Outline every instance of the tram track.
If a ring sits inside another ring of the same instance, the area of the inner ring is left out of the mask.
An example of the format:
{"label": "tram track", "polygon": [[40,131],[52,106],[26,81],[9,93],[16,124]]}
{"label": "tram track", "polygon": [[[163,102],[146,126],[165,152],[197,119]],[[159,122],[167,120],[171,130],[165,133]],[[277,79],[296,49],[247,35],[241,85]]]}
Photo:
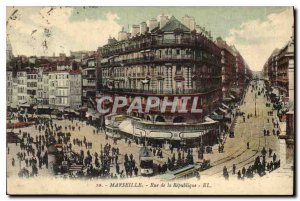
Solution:
{"label": "tram track", "polygon": [[[250,153],[248,154],[246,153],[248,149],[243,149],[243,145],[238,147],[237,149],[234,149],[233,153],[225,157],[215,161],[211,163],[212,167],[210,169],[206,170],[208,172],[207,176],[213,176],[219,174],[223,172],[223,167],[221,167],[222,164],[231,166],[235,164],[237,168],[241,168],[254,162],[255,158],[258,154],[260,150],[262,145],[261,138],[260,131],[262,126],[260,124],[258,127],[256,123],[251,122],[255,124],[253,125],[260,128],[257,131],[257,135],[253,136],[252,133],[250,138],[250,136],[245,136],[244,139],[248,139],[251,141],[257,142],[253,144],[257,145],[256,148],[251,150],[255,152],[254,153],[247,157],[240,157],[243,155],[249,155]],[[245,128],[244,126],[242,134],[243,133],[245,133],[246,126]],[[228,170],[232,170],[232,167],[230,168],[227,167]],[[258,134],[258,139],[256,138],[257,136]],[[210,170],[212,170],[211,174]]]}
{"label": "tram track", "polygon": [[[237,163],[235,163],[236,166],[240,168],[244,167],[244,166],[249,164],[253,162],[256,159],[253,159],[253,160],[250,159],[254,158],[258,154],[261,147],[261,136],[259,136],[258,141],[258,145],[256,151],[255,149],[255,153],[243,160]],[[209,175],[209,176],[213,176],[215,175],[223,172],[223,170],[219,170],[221,171],[218,171],[214,173]],[[248,161],[248,160],[252,160],[250,161],[246,163],[247,164],[241,165],[241,164],[247,161]],[[228,162],[231,160],[227,161]],[[235,157],[234,159],[236,159]],[[231,167],[230,169],[232,169]]]}
{"label": "tram track", "polygon": [[[242,146],[244,145],[240,146],[232,151],[233,153],[229,155],[228,155],[225,157],[215,161],[211,164],[214,166],[217,166],[221,164],[225,163],[238,157],[245,153],[247,150],[248,149],[243,149],[244,146]],[[241,149],[241,153],[240,151]]]}

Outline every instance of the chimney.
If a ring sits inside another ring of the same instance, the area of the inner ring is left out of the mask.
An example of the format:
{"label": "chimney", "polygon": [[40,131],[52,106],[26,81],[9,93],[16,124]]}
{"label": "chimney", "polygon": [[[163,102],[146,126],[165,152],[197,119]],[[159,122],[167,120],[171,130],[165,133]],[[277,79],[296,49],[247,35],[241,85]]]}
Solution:
{"label": "chimney", "polygon": [[140,22],[140,34],[145,34],[147,31],[147,26],[146,22],[142,22],[141,24]]}
{"label": "chimney", "polygon": [[154,28],[158,27],[158,23],[157,19],[153,18],[148,21],[149,32],[153,30]]}
{"label": "chimney", "polygon": [[193,30],[195,30],[195,19],[193,17],[186,15],[182,17],[182,23],[192,31]]}
{"label": "chimney", "polygon": [[163,14],[159,16],[159,26],[160,30],[164,25],[165,27],[165,25],[168,21],[168,16],[166,16]]}
{"label": "chimney", "polygon": [[118,41],[121,41],[129,39],[127,37],[127,32],[124,31],[124,27],[122,27],[122,29],[118,34]]}
{"label": "chimney", "polygon": [[131,33],[131,37],[132,37],[136,36],[139,32],[140,30],[140,26],[138,25],[132,25]]}
{"label": "chimney", "polygon": [[195,26],[196,33],[201,33],[201,27],[198,25]]}

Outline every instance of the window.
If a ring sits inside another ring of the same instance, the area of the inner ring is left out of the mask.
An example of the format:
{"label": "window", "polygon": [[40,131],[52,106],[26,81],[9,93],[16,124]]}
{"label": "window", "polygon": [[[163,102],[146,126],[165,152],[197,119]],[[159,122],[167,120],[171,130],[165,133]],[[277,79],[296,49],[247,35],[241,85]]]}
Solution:
{"label": "window", "polygon": [[179,55],[180,55],[180,49],[176,49],[176,54]]}

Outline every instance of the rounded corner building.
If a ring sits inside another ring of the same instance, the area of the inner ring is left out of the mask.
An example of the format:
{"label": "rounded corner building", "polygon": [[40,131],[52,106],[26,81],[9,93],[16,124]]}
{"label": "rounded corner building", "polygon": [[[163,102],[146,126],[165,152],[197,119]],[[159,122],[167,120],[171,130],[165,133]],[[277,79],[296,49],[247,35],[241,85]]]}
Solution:
{"label": "rounded corner building", "polygon": [[[138,95],[142,100],[142,107],[145,107],[147,97],[152,96],[163,98],[167,96],[169,100],[183,96],[198,97],[198,103],[197,108],[201,109],[202,113],[185,113],[171,112],[169,106],[164,113],[160,112],[159,107],[151,109],[148,113],[133,111],[129,114],[125,110],[129,107],[119,108],[115,114],[106,115],[106,129],[106,134],[112,137],[122,135],[140,142],[146,142],[151,145],[169,147],[170,143],[174,147],[182,146],[193,147],[198,146],[202,143],[209,145],[216,143],[219,132],[219,126],[218,122],[206,117],[219,107],[222,96],[221,63],[221,51],[213,41],[210,32],[195,24],[194,18],[185,15],[180,22],[174,17],[160,15],[158,19],[154,18],[136,25],[132,25],[131,32],[119,31],[118,39],[109,38],[108,43],[98,49],[100,56],[101,87],[99,97],[106,95],[114,96],[126,96],[129,104]],[[193,106],[187,103],[187,109]],[[113,104],[106,102],[106,106]],[[178,101],[178,106],[183,103]],[[120,119],[120,114],[125,117]]]}

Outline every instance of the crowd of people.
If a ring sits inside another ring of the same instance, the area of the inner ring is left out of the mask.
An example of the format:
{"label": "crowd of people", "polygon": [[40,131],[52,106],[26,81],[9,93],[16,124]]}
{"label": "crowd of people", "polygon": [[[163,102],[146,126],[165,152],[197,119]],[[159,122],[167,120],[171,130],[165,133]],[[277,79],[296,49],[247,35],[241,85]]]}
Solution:
{"label": "crowd of people", "polygon": [[[53,122],[52,118],[38,118],[34,127],[37,134],[34,138],[30,133],[19,130],[19,134],[22,136],[20,141],[16,140],[16,146],[19,146],[21,151],[16,154],[16,160],[13,156],[11,163],[13,167],[16,166],[17,160],[19,161],[20,170],[18,176],[23,177],[37,176],[39,169],[45,168],[50,170],[48,171],[55,174],[69,174],[70,177],[84,177],[89,178],[93,177],[114,178],[119,178],[136,176],[140,173],[136,162],[132,154],[128,155],[124,154],[124,166],[121,165],[121,161],[119,159],[121,155],[119,147],[113,147],[109,142],[99,148],[99,152],[91,153],[92,143],[88,141],[84,134],[82,138],[76,137],[72,138],[72,132],[77,130],[80,131],[81,125],[72,121],[69,125],[64,127],[64,133],[62,126]],[[48,154],[54,155],[55,160],[49,169]],[[75,165],[82,167],[79,169],[75,169],[75,171],[68,171]],[[99,129],[94,129],[93,134],[99,134]],[[25,162],[26,165],[22,167],[21,163]],[[116,140],[114,140],[113,145],[117,145]],[[8,155],[10,150],[8,145],[7,150]],[[161,154],[158,151],[157,154]],[[76,150],[81,150],[77,152]]]}
{"label": "crowd of people", "polygon": [[[266,159],[267,155],[268,154],[264,146],[261,152],[261,156],[257,156],[255,159],[254,163],[246,168],[247,167],[243,167],[241,170],[237,170],[236,164],[233,164],[232,169],[232,173],[233,175],[237,175],[237,179],[242,180],[246,179],[247,178],[253,178],[256,173],[260,176],[265,176],[266,172],[270,172],[280,167],[280,160],[277,160],[277,156],[270,147],[269,152],[269,158],[271,159],[268,163]],[[229,172],[226,166],[224,166],[223,171],[223,175],[225,179],[229,179]]]}
{"label": "crowd of people", "polygon": [[[88,140],[84,133],[79,137],[73,137],[72,132],[81,132],[84,125],[77,121],[67,121],[68,125],[60,125],[59,121],[54,122],[51,118],[38,118],[33,128],[38,134],[33,137],[32,133],[19,131],[20,141],[16,141],[16,145],[20,147],[20,151],[12,158],[11,162],[12,166],[16,166],[18,161],[20,167],[19,176],[24,177],[37,176],[40,170],[44,168],[53,170],[54,174],[69,174],[70,177],[81,177],[92,178],[96,177],[107,178],[123,178],[127,177],[138,176],[140,171],[137,162],[132,153],[129,152],[121,155],[118,145],[118,139],[113,139],[112,145],[109,143],[107,135],[102,145],[97,152],[92,153],[93,147],[93,142]],[[166,158],[155,166],[155,172],[159,174],[178,169],[194,163],[194,154],[195,150],[185,147],[175,148],[171,146],[170,149],[171,155],[166,155],[160,147],[151,147],[150,150],[154,156],[160,159]],[[269,150],[269,158],[274,159],[268,162],[266,159],[267,152],[264,146],[261,155],[256,158],[254,164],[237,171],[235,163],[232,168],[232,173],[237,175],[237,179],[252,178],[256,172],[258,175],[263,176],[266,171],[272,171],[280,166],[280,160],[278,160],[276,155],[270,147]],[[271,133],[275,136],[280,134],[278,121],[274,119],[273,111],[271,108],[268,112],[267,122],[274,125],[272,130],[264,128],[263,132],[264,136],[270,136]],[[202,147],[203,149],[198,148],[195,155],[198,155],[198,159],[203,159],[203,153],[213,153],[211,146]],[[137,139],[123,138],[130,148],[132,143],[138,144]],[[244,122],[253,117],[252,113],[247,114],[241,113]],[[49,154],[55,155],[55,161],[49,169]],[[227,180],[229,177],[229,172],[226,166],[223,167],[223,175]],[[97,128],[93,127],[92,134],[97,135],[102,132],[102,128]],[[224,144],[220,144],[218,148],[219,153],[224,153]],[[264,89],[259,89],[260,95],[265,95]],[[269,108],[272,104],[267,102],[265,107]],[[54,146],[54,150],[48,150],[50,146]],[[69,170],[76,166],[80,168],[74,168],[74,172]],[[250,148],[249,141],[246,148]],[[22,168],[21,163],[26,163]],[[234,137],[234,131],[230,134]],[[9,146],[7,152],[9,153]]]}
{"label": "crowd of people", "polygon": [[[268,151],[268,153],[265,147],[263,147],[261,151],[261,155],[256,157],[254,163],[246,168],[247,167],[243,167],[241,170],[237,170],[236,164],[233,164],[232,169],[232,174],[234,175],[236,174],[238,179],[240,180],[244,180],[246,178],[253,178],[256,173],[260,176],[265,176],[266,172],[270,172],[280,167],[280,160],[277,160],[277,155],[272,151],[274,150],[270,147]],[[256,86],[252,85],[252,88],[251,93],[255,92],[255,96],[260,96],[262,95],[267,98],[266,109],[270,108],[267,112],[267,123],[272,125],[273,126],[272,130],[266,129],[264,126],[263,132],[263,136],[266,137],[271,135],[271,131],[273,136],[279,136],[280,133],[278,120],[275,120],[274,115],[274,111],[272,107],[271,109],[272,104],[269,97],[264,88],[259,88]],[[229,172],[226,166],[224,166],[223,169],[223,175],[225,179],[229,179]],[[271,161],[267,162],[266,157],[269,152],[268,157],[272,159]],[[252,117],[253,117],[253,115],[248,113],[247,118],[248,119]],[[243,115],[243,122],[246,122],[246,117],[247,116]],[[250,147],[250,143],[248,141],[247,143],[247,149],[251,148]]]}

